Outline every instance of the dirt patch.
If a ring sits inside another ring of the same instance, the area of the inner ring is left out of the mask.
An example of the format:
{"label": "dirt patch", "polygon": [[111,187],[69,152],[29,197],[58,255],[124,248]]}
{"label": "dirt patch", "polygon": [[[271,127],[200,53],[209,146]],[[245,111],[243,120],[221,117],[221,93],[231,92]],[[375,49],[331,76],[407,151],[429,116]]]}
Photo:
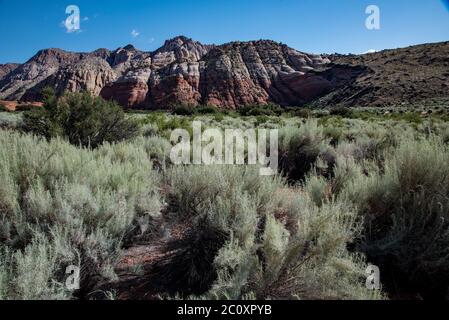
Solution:
{"label": "dirt patch", "polygon": [[130,247],[124,251],[115,268],[118,281],[104,281],[90,291],[92,293],[80,298],[95,299],[107,299],[111,292],[116,300],[157,300],[165,297],[187,297],[193,295],[201,295],[208,291],[217,277],[213,264],[215,258],[227,239],[227,235],[210,226],[205,222],[198,222],[193,225],[186,223],[178,223],[164,227],[163,236],[146,244]]}
{"label": "dirt patch", "polygon": [[27,106],[42,107],[44,103],[40,102],[27,102],[25,103],[17,101],[12,101],[0,100],[0,104],[5,106],[5,107],[11,111],[15,111],[17,108],[18,107],[23,106]]}

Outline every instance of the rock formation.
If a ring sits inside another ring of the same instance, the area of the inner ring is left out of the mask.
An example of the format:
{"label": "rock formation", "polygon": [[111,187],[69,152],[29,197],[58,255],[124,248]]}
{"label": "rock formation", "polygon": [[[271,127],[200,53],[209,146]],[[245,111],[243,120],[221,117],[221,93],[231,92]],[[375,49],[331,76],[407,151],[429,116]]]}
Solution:
{"label": "rock formation", "polygon": [[444,43],[392,50],[366,55],[319,55],[303,53],[282,44],[267,40],[244,42],[234,42],[222,45],[205,45],[182,36],[164,42],[164,46],[153,52],[143,52],[129,45],[114,51],[99,49],[90,53],[72,53],[57,49],[42,50],[23,65],[12,64],[0,65],[0,99],[7,100],[37,101],[41,99],[40,93],[45,86],[53,86],[58,94],[68,91],[87,91],[119,103],[127,108],[163,109],[178,105],[213,105],[223,108],[237,108],[241,106],[274,103],[286,106],[317,105],[367,105],[406,102],[413,100],[447,96],[449,69],[449,43]]}
{"label": "rock formation", "polygon": [[21,64],[10,63],[6,63],[8,64],[0,64],[0,80],[1,80],[7,75],[10,73],[20,65]]}

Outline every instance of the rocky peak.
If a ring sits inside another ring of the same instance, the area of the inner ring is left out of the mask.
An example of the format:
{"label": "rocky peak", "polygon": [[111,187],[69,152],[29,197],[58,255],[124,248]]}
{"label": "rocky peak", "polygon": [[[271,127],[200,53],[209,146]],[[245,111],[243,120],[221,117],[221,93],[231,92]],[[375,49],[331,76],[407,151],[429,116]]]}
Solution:
{"label": "rocky peak", "polygon": [[88,91],[94,95],[99,95],[102,88],[108,83],[115,81],[116,77],[116,74],[105,60],[100,57],[89,55],[78,62],[59,67],[57,71],[46,78],[41,82],[30,88],[22,95],[21,100],[28,101],[37,101],[42,99],[42,89],[48,86],[53,88],[58,95],[62,94],[67,91],[72,92]]}
{"label": "rocky peak", "polygon": [[180,62],[194,62],[198,61],[210,50],[212,46],[208,45],[204,45],[199,42],[193,40],[184,36],[179,36],[172,39],[165,41],[164,45],[153,53],[154,59],[159,60],[161,59],[167,62],[167,60]]}
{"label": "rocky peak", "polygon": [[53,48],[41,50],[35,55],[27,62],[33,62],[38,64],[47,65],[57,65],[61,64],[74,63],[78,61],[82,58],[82,54],[78,53],[69,52],[59,49]]}
{"label": "rocky peak", "polygon": [[131,51],[139,51],[131,44],[129,44],[124,47],[123,48],[124,50]]}
{"label": "rocky peak", "polygon": [[167,51],[171,51],[175,49],[176,48],[180,47],[186,43],[192,43],[196,42],[192,40],[192,39],[182,35],[181,35],[165,41],[164,45],[160,48],[163,50]]}
{"label": "rocky peak", "polygon": [[103,48],[101,48],[94,51],[90,54],[89,55],[93,57],[97,57],[101,58],[105,60],[108,60],[111,54],[111,51],[107,49]]}
{"label": "rocky peak", "polygon": [[18,100],[23,97],[26,92],[40,84],[50,76],[56,72],[61,68],[70,65],[75,64],[84,58],[87,54],[69,52],[59,49],[52,48],[50,49],[45,49],[40,51],[28,61],[14,69],[13,71],[3,77],[3,78],[0,82],[0,96],[12,100]]}
{"label": "rocky peak", "polygon": [[127,46],[120,48],[119,48],[112,53],[109,59],[109,62],[113,68],[119,65],[126,64],[135,57],[138,56],[143,53],[143,52],[137,49],[133,46],[133,45],[129,44]]}

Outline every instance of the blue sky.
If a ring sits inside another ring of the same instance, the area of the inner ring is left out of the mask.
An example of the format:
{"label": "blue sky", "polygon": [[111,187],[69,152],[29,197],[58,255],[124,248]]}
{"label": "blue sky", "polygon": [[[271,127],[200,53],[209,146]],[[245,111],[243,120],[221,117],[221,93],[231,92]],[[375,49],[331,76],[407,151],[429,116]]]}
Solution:
{"label": "blue sky", "polygon": [[[130,43],[143,50],[154,50],[161,46],[166,39],[182,34],[202,42],[219,44],[237,40],[270,39],[281,42],[302,51],[317,53],[361,53],[373,49],[396,48],[414,44],[449,40],[449,11],[448,0],[219,0],[96,0],[0,0],[0,63],[11,62],[24,62],[42,48],[56,47],[73,51],[89,51],[102,47],[113,49]],[[61,23],[66,19],[65,8],[73,3],[81,9],[81,32],[68,33]],[[381,30],[371,30],[365,29],[365,8],[372,3],[380,7],[381,13]]]}

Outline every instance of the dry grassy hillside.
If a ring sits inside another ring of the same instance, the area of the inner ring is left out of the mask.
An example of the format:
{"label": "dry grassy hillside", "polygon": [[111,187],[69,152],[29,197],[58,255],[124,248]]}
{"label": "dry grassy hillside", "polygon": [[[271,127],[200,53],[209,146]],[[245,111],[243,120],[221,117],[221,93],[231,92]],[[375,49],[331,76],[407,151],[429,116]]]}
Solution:
{"label": "dry grassy hillside", "polygon": [[387,50],[371,54],[359,55],[335,55],[330,57],[333,63],[356,66],[364,66],[369,69],[351,84],[317,99],[313,104],[319,106],[341,104],[347,106],[371,106],[404,105],[408,104],[415,105],[425,102],[429,104],[438,103],[449,103],[449,42],[420,45],[401,49]]}

